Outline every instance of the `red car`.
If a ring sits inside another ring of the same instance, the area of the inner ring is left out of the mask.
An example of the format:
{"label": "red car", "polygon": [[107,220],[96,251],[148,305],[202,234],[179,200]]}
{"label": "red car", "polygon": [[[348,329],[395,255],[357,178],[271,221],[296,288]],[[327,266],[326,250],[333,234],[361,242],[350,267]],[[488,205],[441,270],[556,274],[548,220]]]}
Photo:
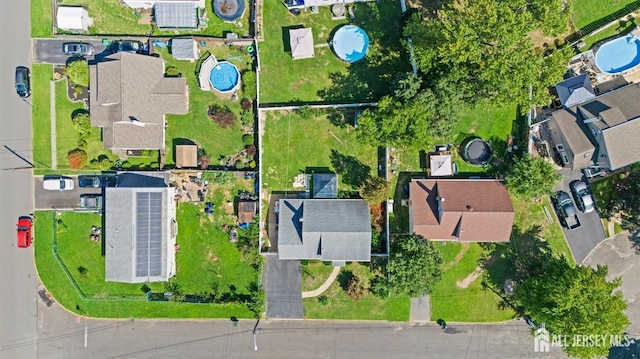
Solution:
{"label": "red car", "polygon": [[17,243],[18,247],[22,248],[26,248],[31,246],[32,240],[33,239],[32,234],[32,218],[27,216],[20,216],[17,225]]}

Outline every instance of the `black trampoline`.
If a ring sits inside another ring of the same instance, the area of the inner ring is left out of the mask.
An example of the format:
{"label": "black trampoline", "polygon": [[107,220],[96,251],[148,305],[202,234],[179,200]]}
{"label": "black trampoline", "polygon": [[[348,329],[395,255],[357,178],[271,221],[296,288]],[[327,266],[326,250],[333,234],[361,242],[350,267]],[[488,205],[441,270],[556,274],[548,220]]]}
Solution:
{"label": "black trampoline", "polygon": [[233,22],[239,19],[243,16],[245,9],[245,5],[244,0],[214,0],[213,5],[214,11],[217,16],[226,22]]}
{"label": "black trampoline", "polygon": [[492,150],[490,144],[482,139],[477,137],[473,137],[468,139],[463,142],[461,146],[462,150],[462,155],[465,161],[473,165],[478,166],[484,166],[488,164],[492,157]]}

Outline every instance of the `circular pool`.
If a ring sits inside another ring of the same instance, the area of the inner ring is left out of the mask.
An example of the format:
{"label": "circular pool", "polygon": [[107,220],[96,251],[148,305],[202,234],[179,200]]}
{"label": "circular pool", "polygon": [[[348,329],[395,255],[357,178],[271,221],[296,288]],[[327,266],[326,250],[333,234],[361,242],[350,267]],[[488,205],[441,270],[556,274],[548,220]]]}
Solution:
{"label": "circular pool", "polygon": [[337,57],[346,62],[352,63],[360,60],[365,57],[367,51],[369,46],[369,38],[365,31],[359,27],[354,25],[345,25],[338,29],[335,33],[331,42],[332,48]]}
{"label": "circular pool", "polygon": [[243,16],[245,9],[245,5],[244,0],[214,0],[213,5],[214,11],[217,16],[221,19],[226,22],[233,22],[237,20]]}
{"label": "circular pool", "polygon": [[492,157],[492,151],[491,147],[489,143],[477,137],[466,139],[461,146],[463,150],[462,155],[465,161],[473,165],[478,166],[484,166],[488,164]]}
{"label": "circular pool", "polygon": [[236,66],[226,61],[221,61],[212,68],[210,74],[209,79],[212,87],[216,90],[222,93],[227,93],[231,92],[235,90],[239,84],[240,80],[240,74]]}
{"label": "circular pool", "polygon": [[602,45],[596,52],[596,65],[604,73],[615,75],[636,68],[640,63],[640,40],[633,35],[628,35],[610,41]]}

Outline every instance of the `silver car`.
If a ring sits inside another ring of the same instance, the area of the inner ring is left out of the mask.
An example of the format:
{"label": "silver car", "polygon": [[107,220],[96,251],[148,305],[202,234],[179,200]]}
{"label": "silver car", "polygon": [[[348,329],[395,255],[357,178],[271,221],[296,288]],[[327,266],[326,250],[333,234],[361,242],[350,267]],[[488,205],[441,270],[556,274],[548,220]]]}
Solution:
{"label": "silver car", "polygon": [[589,191],[586,183],[582,181],[576,181],[571,184],[571,189],[573,193],[579,208],[585,213],[589,213],[595,210],[593,198]]}
{"label": "silver car", "polygon": [[77,42],[68,42],[63,44],[63,50],[64,54],[71,55],[88,56],[92,56],[94,53],[94,49],[93,45],[89,43]]}

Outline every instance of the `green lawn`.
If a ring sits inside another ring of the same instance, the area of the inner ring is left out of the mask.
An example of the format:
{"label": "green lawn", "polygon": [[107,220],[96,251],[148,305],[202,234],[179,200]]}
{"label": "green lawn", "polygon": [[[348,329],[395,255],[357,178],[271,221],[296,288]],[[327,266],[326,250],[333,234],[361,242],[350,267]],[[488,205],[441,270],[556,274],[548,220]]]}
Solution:
{"label": "green lawn", "polygon": [[[86,298],[82,298],[76,291],[53,255],[53,212],[43,211],[36,213],[36,236],[35,247],[36,265],[43,283],[47,289],[61,305],[76,313],[93,317],[132,318],[152,317],[157,318],[205,318],[252,317],[252,313],[244,306],[237,304],[198,304],[163,302],[146,302],[141,284],[104,282],[105,259],[100,254],[100,243],[89,240],[91,225],[101,226],[101,217],[95,214],[66,212],[60,215],[61,222],[56,222],[58,250],[63,263]],[[250,190],[251,184],[232,175],[214,176],[207,172],[204,176],[211,180],[208,199],[216,204],[217,212],[213,217],[202,214],[202,205],[182,203],[178,210],[179,231],[177,241],[181,248],[177,255],[177,275],[175,280],[186,294],[199,294],[211,291],[211,283],[217,282],[220,292],[230,292],[230,286],[235,287],[236,293],[243,295],[247,293],[247,287],[258,280],[259,274],[243,257],[236,244],[229,242],[227,233],[220,229],[222,224],[232,224],[233,215],[226,202],[233,199],[239,190]],[[163,283],[152,283],[148,286],[155,292],[164,292]],[[112,300],[101,300],[108,297]]]}
{"label": "green lawn", "polygon": [[[77,110],[84,109],[83,103],[79,101],[75,102],[70,101],[67,95],[67,78],[55,82],[56,123],[56,137],[57,159],[58,168],[68,168],[67,156],[69,152],[77,148],[78,142],[80,138],[80,133],[73,126],[71,120],[73,112]],[[90,146],[95,141],[87,141]],[[88,150],[89,158],[93,158]],[[98,131],[95,128],[94,132]]]}
{"label": "green lawn", "polygon": [[331,262],[313,261],[308,261],[308,263],[302,263],[302,291],[310,291],[316,289],[326,281],[333,269]]}
{"label": "green lawn", "polygon": [[33,162],[36,168],[51,168],[51,128],[50,83],[53,72],[53,67],[49,64],[32,64],[32,88],[36,89],[33,93],[31,98],[32,104],[33,142]]}
{"label": "green lawn", "polygon": [[598,209],[604,209],[608,207],[608,203],[612,200],[616,198],[617,194],[615,189],[615,185],[618,175],[614,174],[603,179],[601,179],[591,183],[590,186]]}
{"label": "green lawn", "polygon": [[[355,301],[349,298],[341,286],[338,278],[324,294],[328,297],[328,302],[325,306],[316,298],[303,299],[303,304],[305,312],[305,318],[310,319],[333,319],[366,320],[407,321],[409,318],[410,302],[408,297],[390,297],[380,298],[368,293],[359,301]],[[368,276],[370,275],[369,266],[357,263],[351,263],[341,269],[341,273],[348,271],[360,277],[363,281],[368,282]]]}
{"label": "green lawn", "polygon": [[30,14],[31,22],[31,38],[49,38],[53,37],[52,30],[53,32],[53,13],[52,2],[49,0],[30,0],[30,6],[31,10]]}
{"label": "green lawn", "polygon": [[[328,45],[334,31],[349,20],[331,20],[330,7],[319,7],[319,13],[303,12],[298,16],[292,16],[279,1],[264,1],[264,41],[260,43],[261,74],[260,103],[300,103],[317,101],[332,102],[353,102],[376,101],[384,94],[389,93],[389,84],[396,73],[410,71],[408,60],[404,58],[404,50],[400,47],[401,30],[402,26],[398,2],[390,1],[362,3],[357,4],[355,24],[360,26],[367,32],[370,39],[370,48],[364,60],[348,65],[337,59]],[[316,45],[314,58],[297,60],[292,60],[289,39],[289,28],[311,27]]]}
{"label": "green lawn", "polygon": [[621,9],[627,5],[635,1],[629,0],[611,0],[607,1],[605,6],[603,2],[599,0],[576,0],[573,12],[573,20],[575,24],[575,28],[578,29],[583,27]]}
{"label": "green lawn", "polygon": [[[90,35],[133,35],[146,36],[152,32],[154,36],[177,36],[172,30],[159,30],[148,23],[141,23],[136,15],[136,10],[122,4],[120,0],[62,0],[61,5],[78,5],[83,7],[88,10],[89,16],[93,19],[94,23],[89,29]],[[208,19],[206,28],[199,31],[195,30],[182,29],[179,35],[188,35],[186,34],[209,36],[223,37],[224,32],[234,32],[241,36],[247,35],[249,30],[249,19],[250,13],[248,5],[243,16],[240,20],[241,26],[224,22],[215,15],[212,9],[212,1],[206,1],[206,11]],[[49,7],[51,3],[46,3]]]}
{"label": "green lawn", "polygon": [[331,170],[338,174],[339,182],[339,190],[356,190],[367,177],[376,173],[377,159],[377,149],[359,142],[352,127],[341,128],[333,125],[324,114],[311,119],[304,119],[292,112],[265,112],[266,122],[263,140],[263,188],[268,191],[292,190],[294,177],[301,173],[309,173],[313,170]]}
{"label": "green lawn", "polygon": [[[187,139],[197,142],[212,160],[211,165],[220,165],[219,160],[223,157],[234,155],[243,149],[240,115],[240,102],[231,100],[229,95],[222,96],[213,91],[206,92],[199,89],[197,74],[199,62],[193,63],[186,61],[175,60],[166,50],[155,49],[160,53],[168,66],[174,66],[186,77],[189,88],[189,113],[185,115],[167,115],[166,118],[169,125],[166,131],[166,162],[170,165],[175,163],[173,157],[174,139]],[[202,50],[203,58],[207,50],[219,60],[227,60],[237,66],[240,71],[251,71],[251,57],[245,52],[219,44],[210,44]],[[227,107],[237,115],[236,125],[231,128],[222,128],[208,117],[207,110],[213,103]],[[242,99],[243,95],[240,90],[237,98]]]}
{"label": "green lawn", "polygon": [[596,44],[629,33],[638,25],[634,22],[629,22],[625,21],[623,26],[614,25],[607,28],[597,33],[587,36],[582,39],[587,44],[579,50],[583,52],[589,50]]}

